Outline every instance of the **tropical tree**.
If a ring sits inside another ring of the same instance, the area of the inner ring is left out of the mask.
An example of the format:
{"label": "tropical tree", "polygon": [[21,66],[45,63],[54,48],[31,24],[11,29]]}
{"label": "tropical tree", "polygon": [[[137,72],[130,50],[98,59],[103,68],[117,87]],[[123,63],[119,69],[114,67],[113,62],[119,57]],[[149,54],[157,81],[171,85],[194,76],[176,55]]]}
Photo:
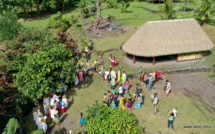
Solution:
{"label": "tropical tree", "polygon": [[40,99],[44,94],[48,94],[50,92],[50,88],[53,88],[57,90],[55,91],[59,91],[63,86],[68,87],[63,83],[72,83],[75,79],[75,68],[72,56],[71,51],[66,48],[66,45],[62,44],[58,44],[52,41],[48,40],[47,42],[39,44],[39,49],[34,53],[33,54],[29,53],[18,53],[13,61],[9,64],[8,69],[8,71],[12,71],[16,73],[14,73],[15,78],[14,82],[14,86],[18,88],[18,91],[22,93],[25,98],[29,98],[32,100],[36,99],[34,98]]}
{"label": "tropical tree", "polygon": [[106,133],[104,134],[113,133],[119,133],[123,134],[127,133],[132,134],[138,134],[144,131],[142,127],[138,126],[136,117],[126,110],[121,109],[117,108],[113,109],[103,104],[96,102],[93,106],[86,109],[85,112],[85,117],[86,121],[85,128],[89,133],[97,133],[101,134]]}
{"label": "tropical tree", "polygon": [[198,20],[200,21],[201,25],[203,25],[203,23],[208,23],[210,18],[213,17],[214,17],[215,13],[215,1],[213,0],[201,0],[199,7],[198,6],[195,12],[195,15],[194,15],[197,19]]}
{"label": "tropical tree", "polygon": [[161,11],[156,14],[161,17],[162,20],[171,20],[176,18],[177,17],[176,14],[176,10],[177,8],[173,1],[174,0],[166,0],[166,3],[165,1],[164,6],[160,5],[158,7],[160,10]]}

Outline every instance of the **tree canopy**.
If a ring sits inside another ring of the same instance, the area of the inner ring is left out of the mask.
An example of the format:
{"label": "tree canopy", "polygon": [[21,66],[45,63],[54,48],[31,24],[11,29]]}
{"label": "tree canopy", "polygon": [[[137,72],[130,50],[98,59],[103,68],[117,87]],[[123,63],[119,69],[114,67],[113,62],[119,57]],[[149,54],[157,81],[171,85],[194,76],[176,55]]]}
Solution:
{"label": "tree canopy", "polygon": [[14,84],[17,88],[18,86],[18,91],[23,93],[24,96],[31,99],[38,98],[42,98],[43,94],[47,94],[50,92],[50,88],[54,88],[58,90],[62,88],[63,84],[62,80],[66,83],[72,83],[75,79],[75,68],[71,52],[67,49],[65,44],[59,44],[55,43],[52,41],[48,41],[40,45],[40,48],[34,53],[33,54],[29,53],[18,53],[14,60],[9,64],[8,69],[10,71],[16,72],[15,74],[14,72],[15,79]]}

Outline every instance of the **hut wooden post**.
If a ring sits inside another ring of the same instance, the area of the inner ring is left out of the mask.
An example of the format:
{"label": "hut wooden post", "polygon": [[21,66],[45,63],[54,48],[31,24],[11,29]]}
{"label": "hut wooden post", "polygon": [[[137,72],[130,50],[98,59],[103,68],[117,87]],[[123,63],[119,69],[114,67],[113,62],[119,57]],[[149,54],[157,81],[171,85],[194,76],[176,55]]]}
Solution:
{"label": "hut wooden post", "polygon": [[153,65],[155,65],[155,57],[153,57]]}
{"label": "hut wooden post", "polygon": [[128,53],[126,53],[126,57],[128,57]]}
{"label": "hut wooden post", "polygon": [[135,62],[135,56],[133,54],[133,65]]}
{"label": "hut wooden post", "polygon": [[177,54],[177,61],[178,63],[179,54]]}

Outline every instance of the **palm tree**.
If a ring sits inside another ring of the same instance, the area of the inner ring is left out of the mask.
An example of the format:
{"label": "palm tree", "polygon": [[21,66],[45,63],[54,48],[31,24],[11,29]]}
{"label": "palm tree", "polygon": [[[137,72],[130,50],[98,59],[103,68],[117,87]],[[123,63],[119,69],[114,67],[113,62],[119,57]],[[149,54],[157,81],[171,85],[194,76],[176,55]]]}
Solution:
{"label": "palm tree", "polygon": [[213,0],[201,0],[200,6],[198,7],[197,8],[194,15],[197,19],[198,20],[199,20],[202,26],[204,23],[208,23],[209,22],[209,18],[215,15],[215,1]]}
{"label": "palm tree", "polygon": [[173,1],[174,0],[166,0],[165,4],[163,5],[165,6],[159,5],[158,7],[160,10],[161,11],[156,14],[161,17],[162,20],[171,20],[176,18],[177,17],[176,14],[176,6]]}

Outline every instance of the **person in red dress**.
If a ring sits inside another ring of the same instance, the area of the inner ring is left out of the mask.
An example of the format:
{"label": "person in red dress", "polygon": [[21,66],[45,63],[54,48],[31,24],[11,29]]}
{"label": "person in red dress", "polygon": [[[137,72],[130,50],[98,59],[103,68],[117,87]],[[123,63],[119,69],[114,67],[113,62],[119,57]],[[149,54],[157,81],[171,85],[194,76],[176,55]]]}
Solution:
{"label": "person in red dress", "polygon": [[159,82],[160,76],[160,72],[156,71],[155,78],[156,83],[158,80]]}
{"label": "person in red dress", "polygon": [[111,65],[114,69],[115,63],[115,57],[113,56],[112,55],[110,59],[111,61]]}

